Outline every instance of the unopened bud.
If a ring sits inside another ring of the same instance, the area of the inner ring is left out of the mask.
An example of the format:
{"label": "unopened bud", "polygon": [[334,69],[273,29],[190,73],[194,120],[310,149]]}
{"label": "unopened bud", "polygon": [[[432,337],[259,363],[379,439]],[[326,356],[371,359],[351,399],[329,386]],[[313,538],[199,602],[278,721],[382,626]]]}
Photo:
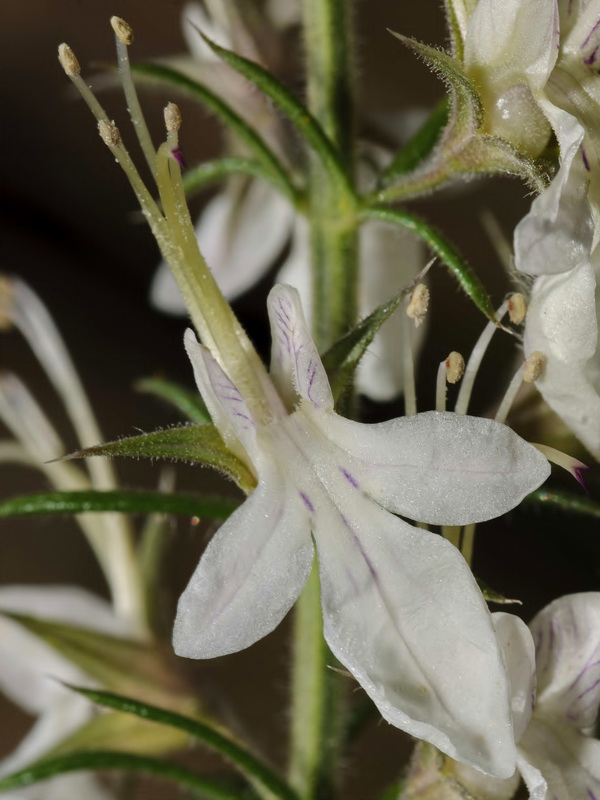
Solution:
{"label": "unopened bud", "polygon": [[133,43],[133,31],[130,25],[123,19],[117,16],[113,16],[110,20],[110,23],[116,36],[122,44],[129,46]]}
{"label": "unopened bud", "polygon": [[427,312],[429,301],[429,290],[425,284],[417,284],[411,295],[410,300],[406,309],[406,313],[409,318],[414,320],[416,328],[423,323]]}
{"label": "unopened bud", "polygon": [[532,383],[538,380],[543,374],[547,360],[545,355],[539,351],[534,351],[526,360],[524,365],[523,378],[523,383]]}
{"label": "unopened bud", "polygon": [[455,384],[462,378],[465,368],[465,362],[463,356],[459,353],[455,351],[452,351],[447,358],[445,362],[446,370],[446,379],[448,383]]}
{"label": "unopened bud", "polygon": [[0,330],[8,330],[13,326],[11,311],[13,304],[13,285],[11,280],[7,276],[0,274]]}
{"label": "unopened bud", "polygon": [[121,144],[121,137],[118,129],[114,122],[108,122],[101,120],[98,123],[98,130],[101,137],[104,142],[110,149],[118,146]]}
{"label": "unopened bud", "polygon": [[520,293],[513,293],[508,301],[508,310],[510,321],[514,324],[518,325],[521,324],[525,317],[527,310],[527,303],[525,297]]}
{"label": "unopened bud", "polygon": [[79,62],[73,51],[66,43],[61,43],[58,48],[58,55],[59,61],[67,76],[71,78],[79,76],[81,71]]}
{"label": "unopened bud", "polygon": [[178,106],[175,103],[169,102],[164,110],[164,119],[167,133],[177,133],[181,126],[182,120],[181,113]]}

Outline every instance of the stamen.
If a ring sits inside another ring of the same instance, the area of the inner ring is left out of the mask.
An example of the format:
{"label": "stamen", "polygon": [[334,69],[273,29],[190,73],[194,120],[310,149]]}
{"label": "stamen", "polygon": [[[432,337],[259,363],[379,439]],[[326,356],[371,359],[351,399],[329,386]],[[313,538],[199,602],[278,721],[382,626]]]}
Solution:
{"label": "stamen", "polygon": [[73,78],[80,75],[81,70],[79,62],[73,51],[66,43],[62,43],[58,49],[60,63],[68,77]]}
{"label": "stamen", "polygon": [[471,565],[472,563],[474,546],[474,542],[476,530],[476,524],[472,523],[464,526],[461,543],[461,552],[467,564]]}
{"label": "stamen", "polygon": [[463,356],[456,351],[452,351],[446,359],[439,365],[436,382],[436,410],[441,411],[446,411],[446,383],[455,384],[460,380],[464,372],[465,364]]}
{"label": "stamen", "polygon": [[419,327],[423,322],[426,316],[429,302],[429,291],[426,285],[422,284],[417,284],[412,293],[406,311],[406,315],[415,322],[415,327]]}
{"label": "stamen", "polygon": [[169,103],[164,110],[164,118],[167,135],[167,143],[170,147],[173,156],[181,168],[185,168],[185,163],[180,147],[179,149],[178,133],[180,129],[182,121],[181,113],[178,106],[173,103]]}
{"label": "stamen", "polygon": [[134,82],[132,76],[127,47],[133,43],[133,31],[130,25],[120,17],[112,16],[110,22],[115,34],[119,73],[129,112],[136,134],[145,158],[152,173],[154,175],[156,167],[156,153],[142,112]]}
{"label": "stamen", "polygon": [[511,408],[522,382],[528,383],[532,383],[542,375],[546,362],[546,358],[540,351],[535,351],[524,361],[515,374],[510,382],[504,397],[501,402],[495,417],[496,421],[504,423]]}
{"label": "stamen", "polygon": [[66,43],[62,43],[58,48],[59,60],[66,74],[71,80],[85,102],[93,113],[97,120],[109,121],[106,113],[90,89],[81,77],[79,63],[73,51]]}
{"label": "stamen", "polygon": [[403,382],[405,413],[406,416],[415,415],[417,411],[416,388],[413,352],[413,344],[412,339],[414,326],[410,324],[409,310],[412,300],[411,296],[402,318],[402,351],[403,373]]}
{"label": "stamen", "polygon": [[516,325],[520,325],[523,321],[526,315],[527,309],[527,303],[525,297],[520,293],[513,293],[508,300],[508,312],[510,321]]}
{"label": "stamen", "polygon": [[118,129],[114,122],[106,122],[101,119],[98,123],[98,131],[105,144],[110,148],[117,148],[122,142],[119,130]]}
{"label": "stamen", "polygon": [[13,326],[11,309],[13,305],[12,286],[11,282],[8,278],[1,274],[0,275],[0,331],[9,331]]}
{"label": "stamen", "polygon": [[[498,324],[491,320],[485,327],[476,344],[472,352],[467,364],[455,407],[455,412],[461,414],[466,414],[471,396],[475,379],[479,368],[488,346],[494,334],[498,328]],[[497,309],[496,317],[499,324],[506,313],[508,306],[508,301],[506,301]]]}

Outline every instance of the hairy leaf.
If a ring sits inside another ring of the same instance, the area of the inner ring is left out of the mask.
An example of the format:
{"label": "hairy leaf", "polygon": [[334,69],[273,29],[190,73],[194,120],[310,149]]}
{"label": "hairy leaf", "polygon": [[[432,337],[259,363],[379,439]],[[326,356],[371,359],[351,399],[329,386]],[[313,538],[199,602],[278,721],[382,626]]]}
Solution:
{"label": "hairy leaf", "polygon": [[210,415],[198,391],[191,391],[171,381],[161,378],[147,378],[138,381],[134,388],[140,392],[151,394],[169,403],[179,410],[190,421],[198,424],[211,423]]}

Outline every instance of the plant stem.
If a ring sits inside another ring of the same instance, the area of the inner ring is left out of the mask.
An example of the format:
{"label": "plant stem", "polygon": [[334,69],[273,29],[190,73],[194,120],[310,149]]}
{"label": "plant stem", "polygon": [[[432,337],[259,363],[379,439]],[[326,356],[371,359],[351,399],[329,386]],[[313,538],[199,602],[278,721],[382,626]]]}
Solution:
{"label": "plant stem", "polygon": [[[358,304],[358,220],[353,182],[354,141],[350,35],[350,18],[351,4],[349,0],[304,0],[304,14],[309,108],[331,141],[347,174],[347,181],[337,179],[324,169],[317,157],[311,157],[308,205],[310,226],[313,285],[313,331],[316,344],[321,352],[326,349],[356,323]],[[334,757],[341,746],[340,729],[342,684],[328,667],[334,661],[323,638],[318,569],[316,565],[296,607],[294,627],[290,781],[303,800],[328,797],[332,787]]]}

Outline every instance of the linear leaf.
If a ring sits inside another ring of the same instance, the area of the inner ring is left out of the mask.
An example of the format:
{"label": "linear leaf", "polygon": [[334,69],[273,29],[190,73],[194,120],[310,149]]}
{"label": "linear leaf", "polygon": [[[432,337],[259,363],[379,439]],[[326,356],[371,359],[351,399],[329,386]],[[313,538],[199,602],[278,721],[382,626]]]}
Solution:
{"label": "linear leaf", "polygon": [[176,383],[162,378],[147,378],[137,381],[134,388],[139,392],[151,394],[169,403],[179,410],[189,421],[201,424],[211,422],[210,415],[198,391],[192,392]]}
{"label": "linear leaf", "polygon": [[493,305],[489,296],[483,285],[470,266],[462,257],[451,243],[446,240],[438,231],[415,215],[400,209],[394,209],[376,206],[364,209],[361,214],[364,219],[373,219],[389,223],[412,231],[427,244],[449,270],[461,287],[476,306],[485,316],[493,322],[497,322]]}
{"label": "linear leaf", "polygon": [[77,753],[73,753],[50,759],[46,759],[6,777],[0,779],[0,792],[21,788],[43,781],[62,774],[79,771],[90,771],[125,770],[131,772],[138,772],[156,775],[187,788],[197,797],[207,800],[238,800],[242,796],[234,794],[231,790],[184,767],[161,759],[113,751],[88,751]]}
{"label": "linear leaf", "polygon": [[377,332],[384,323],[394,312],[412,290],[419,279],[420,275],[405,287],[394,297],[377,308],[330,347],[321,358],[327,372],[335,401],[339,400],[346,388],[350,383],[360,360],[372,342]]}
{"label": "linear leaf", "polygon": [[258,64],[218,45],[199,31],[207,45],[226,63],[262,91],[290,120],[327,169],[348,192],[353,193],[338,151],[317,120],[301,102],[281,83],[269,72]]}
{"label": "linear leaf", "polygon": [[383,185],[389,184],[396,178],[414,170],[430,155],[438,141],[448,121],[448,102],[446,98],[435,107],[424,123],[409,141],[403,146],[383,173],[381,178]]}
{"label": "linear leaf", "polygon": [[227,449],[216,427],[210,424],[195,425],[191,424],[154,431],[83,449],[67,456],[66,460],[97,456],[142,458],[175,460],[212,467],[228,475],[248,494],[255,486],[256,481],[253,475],[243,462]]}
{"label": "linear leaf", "polygon": [[53,492],[21,496],[0,503],[0,517],[41,515],[42,514],[66,514],[95,513],[115,511],[122,513],[160,513],[216,519],[226,519],[239,504],[236,500],[181,493],[163,493],[155,491],[130,490],[98,491]]}
{"label": "linear leaf", "polygon": [[588,496],[560,491],[539,489],[524,498],[524,502],[529,505],[537,505],[541,507],[548,507],[567,512],[581,514],[600,519],[600,502]]}
{"label": "linear leaf", "polygon": [[258,758],[239,744],[212,727],[195,719],[129,698],[98,690],[93,690],[70,686],[74,690],[98,705],[138,716],[148,720],[184,731],[218,753],[247,777],[259,783],[276,798],[283,800],[298,800],[297,795],[289,785]]}
{"label": "linear leaf", "polygon": [[151,81],[164,83],[196,98],[248,147],[253,156],[261,165],[273,184],[295,204],[296,200],[296,190],[284,166],[258,133],[222,99],[207,87],[176,70],[167,66],[151,64],[133,64],[132,70],[136,78]]}
{"label": "linear leaf", "polygon": [[246,175],[262,179],[270,182],[270,175],[259,161],[238,157],[224,157],[201,163],[194,167],[188,168],[183,176],[183,184],[187,197],[192,196],[201,190],[232,175]]}

